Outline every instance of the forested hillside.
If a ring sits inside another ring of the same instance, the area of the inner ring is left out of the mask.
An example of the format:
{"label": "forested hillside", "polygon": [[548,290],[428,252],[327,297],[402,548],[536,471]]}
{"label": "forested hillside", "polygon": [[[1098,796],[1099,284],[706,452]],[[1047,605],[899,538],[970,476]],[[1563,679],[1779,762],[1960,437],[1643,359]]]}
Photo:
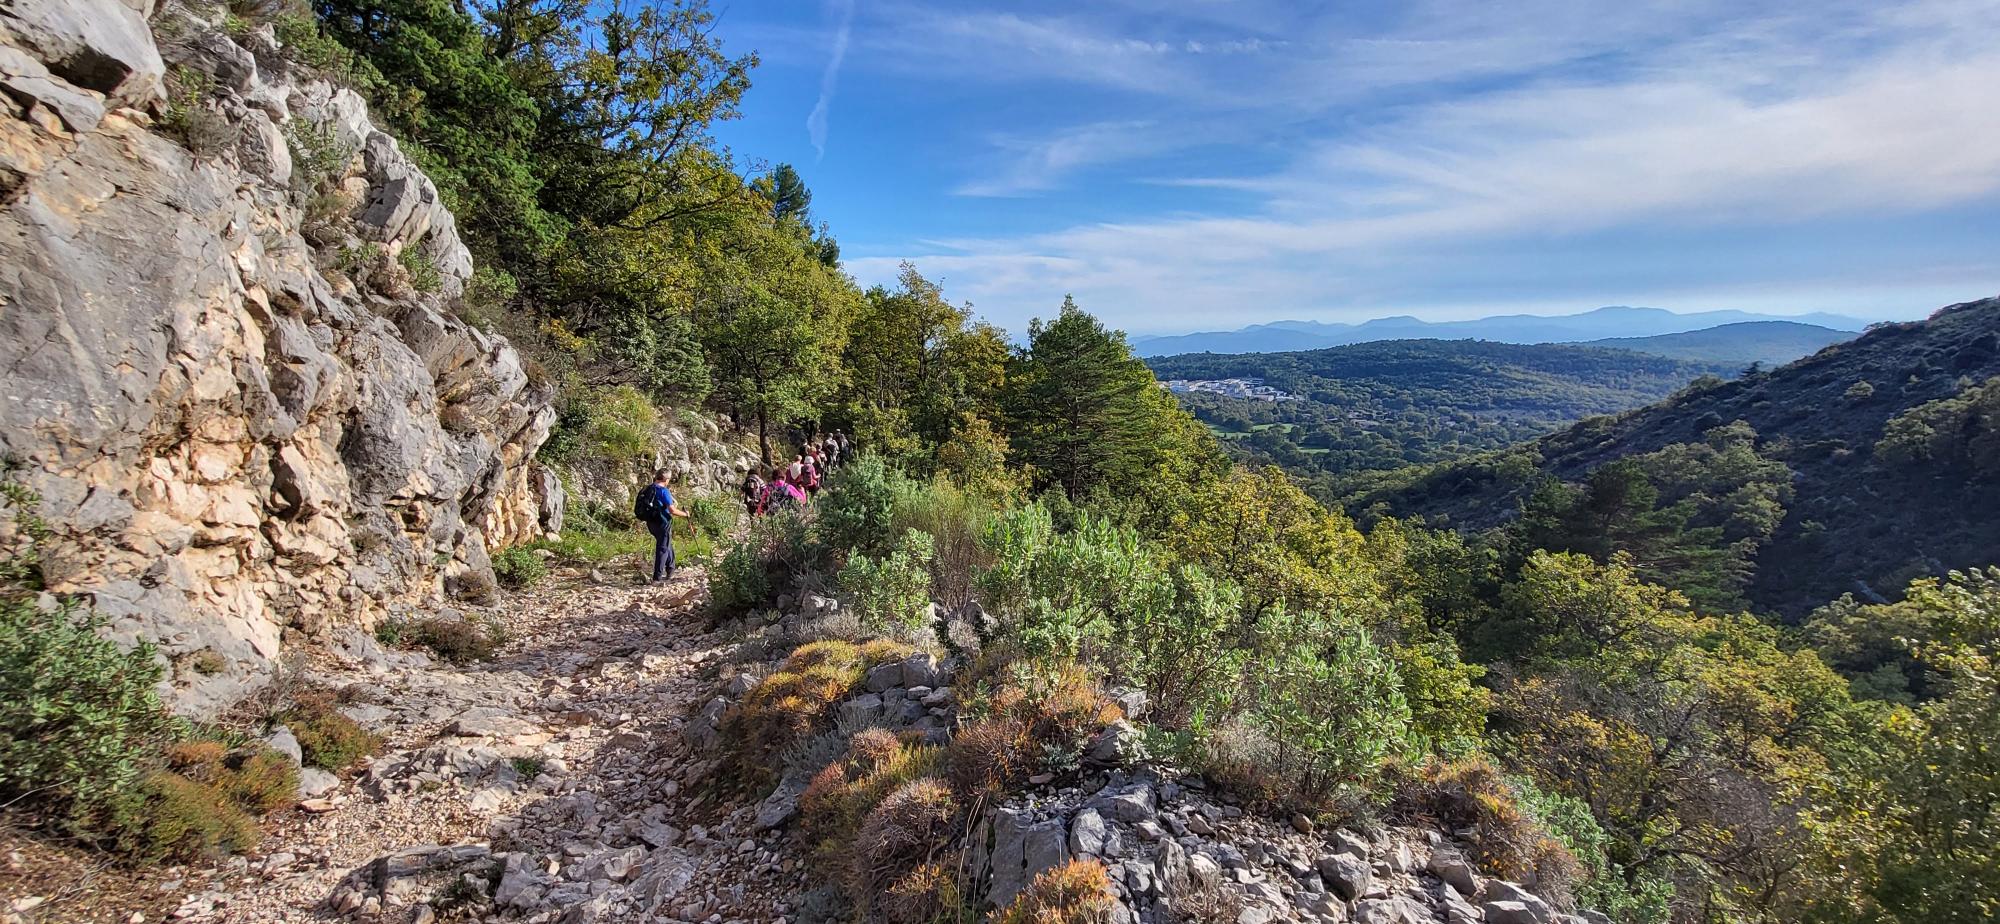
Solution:
{"label": "forested hillside", "polygon": [[1695,331],[1644,337],[1622,337],[1590,341],[1585,345],[1622,349],[1692,361],[1747,366],[1754,363],[1766,366],[1779,366],[1811,354],[1826,346],[1852,339],[1856,333],[1789,321],[1762,321],[1727,324]]}
{"label": "forested hillside", "polygon": [[[2000,543],[1992,510],[2000,508],[2000,468],[1996,468],[1993,376],[2000,375],[2000,301],[1990,299],[1943,308],[1927,321],[1876,326],[1858,338],[1782,368],[1696,384],[1663,403],[1621,415],[1591,419],[1535,442],[1462,462],[1398,473],[1387,487],[1359,493],[1349,501],[1352,510],[1426,516],[1433,522],[1474,530],[1549,516],[1571,517],[1570,506],[1581,503],[1605,529],[1574,525],[1559,544],[1624,546],[1646,541],[1647,515],[1667,515],[1697,492],[1735,509],[1739,521],[1749,492],[1759,497],[1759,525],[1748,532],[1733,532],[1748,601],[1794,618],[1840,594],[1891,595],[1912,577],[1988,563]],[[1717,469],[1698,487],[1675,457],[1719,441],[1742,455],[1742,463]]]}
{"label": "forested hillside", "polygon": [[1198,392],[1182,393],[1182,403],[1223,438],[1236,456],[1257,463],[1277,463],[1320,484],[1326,497],[1337,497],[1370,472],[1453,459],[1531,439],[1587,416],[1627,410],[1662,398],[1701,375],[1734,374],[1738,366],[1695,362],[1590,347],[1546,344],[1524,345],[1480,341],[1397,340],[1301,352],[1224,355],[1192,354],[1147,360],[1161,380],[1255,378],[1300,400],[1265,401]]}

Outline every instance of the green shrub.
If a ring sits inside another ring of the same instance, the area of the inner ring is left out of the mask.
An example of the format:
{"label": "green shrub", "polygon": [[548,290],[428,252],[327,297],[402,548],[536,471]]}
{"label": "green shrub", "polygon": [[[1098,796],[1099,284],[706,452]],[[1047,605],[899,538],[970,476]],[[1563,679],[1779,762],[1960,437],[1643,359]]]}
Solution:
{"label": "green shrub", "polygon": [[735,502],[718,497],[704,496],[693,498],[686,506],[692,525],[712,538],[726,537],[736,527],[742,507]]}
{"label": "green shrub", "polygon": [[117,805],[134,797],[152,767],[152,758],[173,738],[176,726],[154,692],[164,673],[151,647],[143,643],[127,651],[103,635],[105,620],[97,614],[68,605],[52,612],[41,611],[28,596],[0,599],[0,793],[11,799],[26,797],[49,810],[71,834],[90,839],[103,834]]}
{"label": "green shrub", "polygon": [[923,628],[930,602],[931,579],[927,569],[934,553],[933,539],[927,534],[910,528],[880,559],[857,553],[851,557],[838,575],[838,585],[847,605],[851,607],[865,628],[909,630]]}
{"label": "green shrub", "polygon": [[291,730],[300,744],[306,765],[337,772],[347,769],[381,748],[383,739],[338,711],[332,694],[322,690],[310,690],[296,694],[292,705],[275,717]]}
{"label": "green shrub", "polygon": [[1520,809],[1532,817],[1547,834],[1560,843],[1581,867],[1581,879],[1571,887],[1578,908],[1600,911],[1621,924],[1663,924],[1670,919],[1673,885],[1651,871],[1633,874],[1611,857],[1612,840],[1582,800],[1543,790],[1526,777],[1510,776],[1508,780]]}
{"label": "green shrub", "polygon": [[814,549],[808,539],[812,524],[805,513],[784,512],[756,518],[745,533],[724,555],[711,579],[711,598],[720,613],[744,612],[767,604],[780,592],[791,589],[812,567]]}
{"label": "green shrub", "polygon": [[547,567],[531,548],[517,546],[502,551],[493,557],[492,564],[496,579],[504,586],[516,590],[533,586],[547,576]]}
{"label": "green shrub", "polygon": [[1288,613],[1280,608],[1261,616],[1256,654],[1246,673],[1244,722],[1235,734],[1214,741],[1212,772],[1248,792],[1252,799],[1278,807],[1307,811],[1330,811],[1343,796],[1372,782],[1383,762],[1412,750],[1411,717],[1394,661],[1375,645],[1367,629],[1352,619]]}
{"label": "green shrub", "polygon": [[933,598],[950,611],[957,611],[974,598],[975,576],[992,565],[992,557],[980,541],[996,513],[990,499],[963,489],[941,476],[928,482],[905,480],[896,489],[889,535],[899,535],[912,528],[932,536],[934,553],[929,565]]}
{"label": "green shrub", "polygon": [[413,243],[402,248],[397,257],[397,262],[407,273],[412,286],[418,293],[435,293],[442,287],[442,274],[433,258],[418,245]]}
{"label": "green shrub", "polygon": [[830,480],[817,505],[813,536],[815,543],[833,559],[851,553],[867,554],[878,552],[898,534],[891,532],[900,475],[892,471],[878,456],[866,455],[837,470]]}
{"label": "green shrub", "polygon": [[142,781],[138,798],[124,810],[117,844],[124,851],[147,861],[177,860],[188,861],[224,853],[241,852],[257,845],[260,833],[254,819],[216,787],[165,769],[149,773]]}
{"label": "green shrub", "polygon": [[1049,510],[1040,502],[1002,513],[989,523],[981,543],[992,556],[992,565],[976,575],[975,583],[989,610],[999,617],[1004,644],[1028,658],[1085,658],[1114,667],[1123,656],[1121,642],[1128,614],[1161,606],[1169,590],[1165,574],[1136,531],[1097,517],[1085,516],[1073,532],[1057,532]]}
{"label": "green shrub", "polygon": [[658,424],[658,411],[646,396],[630,386],[617,386],[592,397],[589,421],[584,433],[584,450],[596,458],[626,460],[651,456],[654,430]]}
{"label": "green shrub", "polygon": [[284,124],[284,133],[294,166],[292,181],[294,188],[306,193],[325,193],[346,173],[355,152],[351,146],[343,143],[333,120],[315,123],[304,119],[291,119]]}
{"label": "green shrub", "polygon": [[1159,593],[1136,587],[1128,599],[1141,603],[1123,612],[1113,650],[1120,663],[1119,674],[1146,691],[1151,705],[1150,721],[1172,728],[1198,727],[1223,714],[1234,698],[1248,653],[1240,644],[1244,616],[1242,592],[1231,583],[1213,578],[1196,566],[1184,565],[1174,568]]}
{"label": "green shrub", "polygon": [[406,640],[427,648],[450,663],[461,664],[490,659],[502,639],[498,628],[488,622],[462,617],[432,616],[412,623],[405,632]]}
{"label": "green shrub", "polygon": [[227,117],[206,103],[213,90],[213,83],[205,73],[178,66],[170,74],[167,82],[168,102],[160,124],[165,132],[178,140],[197,158],[207,158],[220,153],[234,138],[234,131]]}
{"label": "green shrub", "polygon": [[286,11],[272,20],[275,34],[287,58],[321,75],[353,88],[367,96],[382,84],[381,74],[367,61],[358,58],[345,46],[325,33],[309,7],[302,3],[288,6]]}

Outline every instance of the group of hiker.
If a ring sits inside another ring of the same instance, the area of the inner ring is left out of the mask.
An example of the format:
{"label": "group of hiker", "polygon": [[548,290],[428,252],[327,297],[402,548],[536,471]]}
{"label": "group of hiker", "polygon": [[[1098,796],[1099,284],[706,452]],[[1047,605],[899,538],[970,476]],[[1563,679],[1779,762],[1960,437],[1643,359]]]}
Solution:
{"label": "group of hiker", "polygon": [[817,494],[826,475],[851,456],[851,442],[845,433],[835,431],[808,440],[790,462],[771,465],[760,471],[754,467],[746,473],[739,489],[747,513],[753,517],[785,509],[796,509],[805,505]]}
{"label": "group of hiker", "polygon": [[[844,432],[831,432],[807,440],[791,461],[768,466],[761,471],[753,465],[740,486],[747,513],[753,517],[782,510],[803,508],[817,494],[827,473],[851,457],[852,443]],[[656,472],[653,482],[640,490],[634,504],[634,518],[648,529],[655,541],[651,581],[657,584],[671,581],[676,564],[672,538],[672,519],[690,515],[675,500],[669,487],[670,473],[663,469]]]}

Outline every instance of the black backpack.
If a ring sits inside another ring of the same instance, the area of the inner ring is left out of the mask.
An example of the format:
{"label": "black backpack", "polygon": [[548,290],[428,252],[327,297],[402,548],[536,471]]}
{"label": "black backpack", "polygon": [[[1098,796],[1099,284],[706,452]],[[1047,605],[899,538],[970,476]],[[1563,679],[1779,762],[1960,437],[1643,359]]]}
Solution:
{"label": "black backpack", "polygon": [[660,499],[660,493],[655,485],[646,485],[635,500],[633,515],[640,523],[650,524],[659,521],[663,508]]}

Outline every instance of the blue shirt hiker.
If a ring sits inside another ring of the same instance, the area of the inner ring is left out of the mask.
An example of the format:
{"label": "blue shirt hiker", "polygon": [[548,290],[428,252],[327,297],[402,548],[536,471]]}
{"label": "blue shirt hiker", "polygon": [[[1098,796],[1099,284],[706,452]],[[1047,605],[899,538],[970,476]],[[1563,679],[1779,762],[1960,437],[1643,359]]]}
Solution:
{"label": "blue shirt hiker", "polygon": [[635,501],[634,518],[644,524],[655,538],[652,580],[655,584],[670,581],[675,566],[671,522],[673,517],[684,517],[688,514],[677,505],[668,487],[669,474],[664,470],[657,472],[653,483],[641,489]]}

